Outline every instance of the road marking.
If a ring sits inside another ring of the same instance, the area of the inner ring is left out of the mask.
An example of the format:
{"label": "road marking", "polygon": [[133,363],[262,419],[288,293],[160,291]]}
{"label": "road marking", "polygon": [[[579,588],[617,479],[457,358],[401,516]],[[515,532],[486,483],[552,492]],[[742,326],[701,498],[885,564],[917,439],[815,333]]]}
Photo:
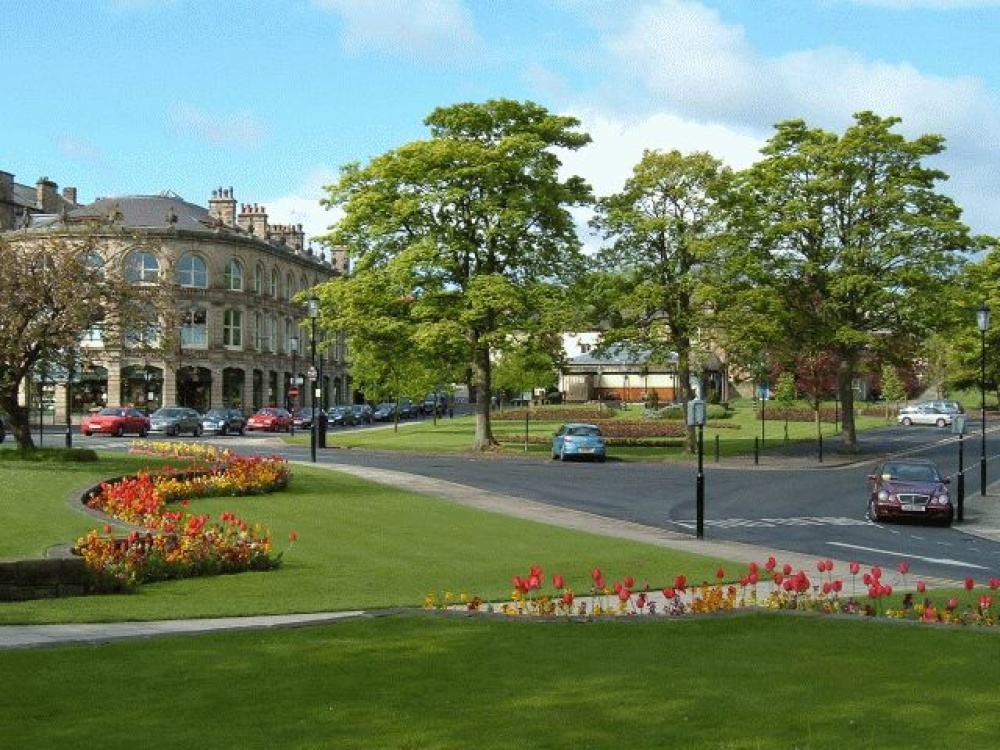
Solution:
{"label": "road marking", "polygon": [[845,548],[904,558],[938,564],[955,566],[960,567],[971,567],[986,570],[985,566],[944,558],[933,558],[914,555],[855,545],[837,542],[828,542],[829,545]]}
{"label": "road marking", "polygon": [[[781,526],[866,526],[871,524],[865,519],[842,517],[781,517],[779,518],[770,518],[750,519],[738,518],[705,520],[705,525],[718,528],[773,528]],[[670,521],[675,525],[690,529],[696,528],[696,520],[683,520],[679,521]]]}

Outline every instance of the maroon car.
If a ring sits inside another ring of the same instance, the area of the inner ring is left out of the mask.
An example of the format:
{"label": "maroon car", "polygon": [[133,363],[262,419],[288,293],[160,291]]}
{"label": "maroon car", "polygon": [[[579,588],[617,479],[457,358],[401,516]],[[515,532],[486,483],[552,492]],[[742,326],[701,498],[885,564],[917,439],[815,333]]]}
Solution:
{"label": "maroon car", "polygon": [[874,473],[868,476],[869,491],[868,516],[873,521],[910,519],[947,525],[951,524],[954,512],[948,487],[950,480],[942,476],[933,462],[922,459],[894,459],[877,466]]}
{"label": "maroon car", "polygon": [[89,436],[95,433],[100,433],[121,436],[127,433],[133,433],[145,438],[150,428],[150,419],[143,413],[135,408],[127,407],[105,407],[96,414],[87,416],[81,423],[81,431],[84,435]]}
{"label": "maroon car", "polygon": [[293,423],[293,417],[286,409],[277,407],[266,407],[260,409],[248,419],[245,427],[246,431],[257,431],[286,432],[290,431]]}

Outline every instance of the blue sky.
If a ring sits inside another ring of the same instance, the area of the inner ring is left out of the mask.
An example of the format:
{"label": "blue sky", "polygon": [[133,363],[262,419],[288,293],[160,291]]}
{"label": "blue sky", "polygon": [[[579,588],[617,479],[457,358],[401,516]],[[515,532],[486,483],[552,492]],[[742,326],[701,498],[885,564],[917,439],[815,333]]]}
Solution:
{"label": "blue sky", "polygon": [[564,159],[567,171],[587,177],[600,196],[618,190],[645,148],[709,151],[738,169],[753,162],[776,122],[790,117],[840,132],[862,108],[904,118],[898,130],[910,136],[931,132],[945,135],[949,150],[934,162],[952,177],[941,188],[958,201],[973,232],[1000,235],[1000,0],[73,0],[6,0],[0,26],[4,65],[0,66],[0,167],[27,185],[46,175],[62,187],[75,186],[83,203],[108,195],[173,192],[204,206],[214,188],[233,186],[238,201],[264,204],[273,223],[303,223],[311,236],[336,219],[317,204],[342,163],[364,161],[427,133],[422,121],[437,106],[502,97],[532,100],[558,113],[576,115],[595,142]]}

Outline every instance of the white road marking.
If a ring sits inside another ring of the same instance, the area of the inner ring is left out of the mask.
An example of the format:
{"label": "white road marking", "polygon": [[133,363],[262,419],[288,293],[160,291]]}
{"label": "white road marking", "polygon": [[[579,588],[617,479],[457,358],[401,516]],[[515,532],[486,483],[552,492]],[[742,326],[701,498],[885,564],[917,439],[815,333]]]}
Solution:
{"label": "white road marking", "polygon": [[845,548],[904,558],[938,564],[962,567],[971,567],[986,570],[985,566],[978,565],[961,561],[944,558],[933,558],[914,555],[843,543],[837,542],[828,542],[829,545]]}
{"label": "white road marking", "polygon": [[[719,519],[706,519],[704,525],[719,528],[773,528],[781,526],[867,526],[871,523],[864,519],[844,517],[781,517],[777,518],[745,519],[741,518]],[[696,527],[696,520],[671,521],[675,525],[685,528],[692,529]]]}

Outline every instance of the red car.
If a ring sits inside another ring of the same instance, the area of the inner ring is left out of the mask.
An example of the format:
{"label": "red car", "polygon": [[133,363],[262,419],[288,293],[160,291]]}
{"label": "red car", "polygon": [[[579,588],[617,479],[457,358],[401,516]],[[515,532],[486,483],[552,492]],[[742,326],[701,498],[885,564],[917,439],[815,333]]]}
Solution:
{"label": "red car", "polygon": [[83,435],[90,436],[95,433],[112,435],[120,437],[126,433],[133,433],[145,438],[150,428],[150,420],[145,414],[135,408],[127,407],[105,407],[95,414],[87,416],[82,422],[80,428]]}
{"label": "red car", "polygon": [[275,432],[290,432],[293,422],[292,414],[284,408],[272,407],[264,407],[248,418],[245,428],[248,432],[257,430]]}
{"label": "red car", "polygon": [[900,458],[887,461],[875,469],[874,473],[868,476],[869,491],[868,518],[873,521],[910,519],[947,525],[951,524],[954,512],[948,488],[949,478],[941,476],[935,464],[925,459]]}

